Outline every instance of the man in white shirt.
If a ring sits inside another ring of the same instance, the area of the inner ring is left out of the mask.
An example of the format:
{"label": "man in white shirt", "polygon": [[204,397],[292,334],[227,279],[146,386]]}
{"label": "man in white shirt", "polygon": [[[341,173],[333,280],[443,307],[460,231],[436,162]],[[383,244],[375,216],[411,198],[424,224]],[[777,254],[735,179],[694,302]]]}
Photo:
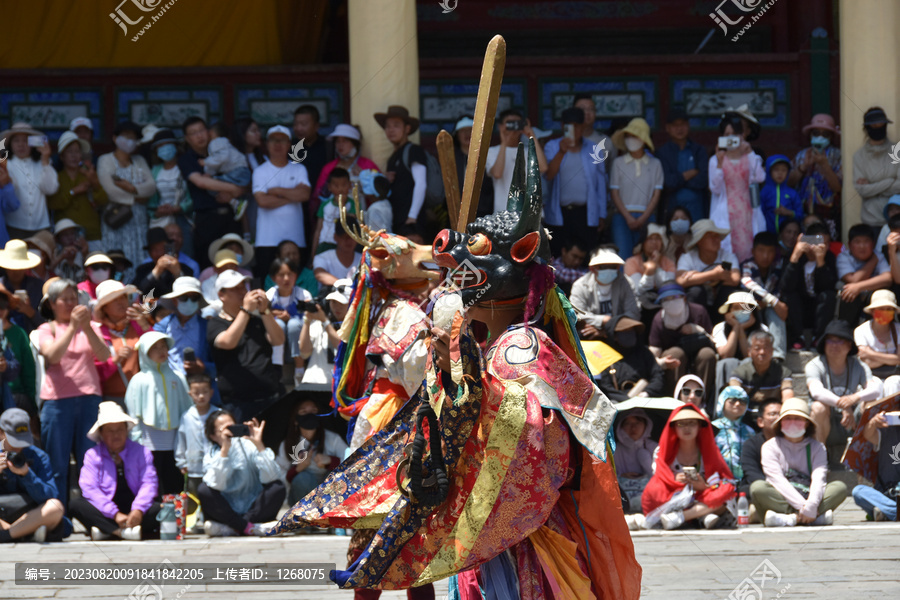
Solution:
{"label": "man in white shirt", "polygon": [[689,251],[681,256],[676,266],[676,283],[684,287],[689,302],[695,303],[710,309],[710,314],[719,317],[718,307],[725,303],[729,294],[737,290],[740,283],[740,268],[738,260],[732,252],[722,249],[722,241],[731,230],[716,227],[712,219],[701,219],[691,226],[692,237],[687,246]]}
{"label": "man in white shirt", "polygon": [[[518,145],[523,134],[529,138],[535,135],[529,121],[517,110],[513,109],[508,109],[500,113],[498,120],[501,145],[490,147],[487,154],[485,173],[492,178],[494,189],[494,214],[505,211],[506,209]],[[535,147],[541,174],[546,173],[548,166],[542,147],[536,140]]]}
{"label": "man in white shirt", "polygon": [[268,272],[271,262],[276,257],[278,244],[284,240],[292,240],[300,249],[305,249],[303,203],[309,200],[311,189],[306,168],[301,164],[289,160],[290,142],[290,132],[286,126],[276,125],[269,129],[266,136],[269,160],[254,170],[252,191],[259,207],[257,221],[256,242],[257,276],[263,278]]}

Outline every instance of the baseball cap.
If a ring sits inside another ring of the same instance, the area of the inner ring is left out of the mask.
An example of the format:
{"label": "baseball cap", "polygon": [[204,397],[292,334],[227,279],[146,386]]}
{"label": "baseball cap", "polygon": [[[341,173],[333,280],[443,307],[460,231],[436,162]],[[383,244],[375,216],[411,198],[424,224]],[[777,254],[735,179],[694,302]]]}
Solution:
{"label": "baseball cap", "polygon": [[11,408],[0,414],[0,427],[6,436],[11,446],[19,448],[31,446],[33,442],[33,438],[30,429],[30,419],[27,412],[18,408]]}
{"label": "baseball cap", "polygon": [[333,291],[328,294],[325,298],[325,300],[334,300],[342,304],[349,304],[353,281],[349,279],[339,279],[333,283]]}
{"label": "baseball cap", "polygon": [[250,279],[250,278],[234,270],[228,270],[219,274],[216,279],[215,285],[215,289],[217,293],[224,289],[228,289],[236,287],[246,281]]}
{"label": "baseball cap", "polygon": [[84,126],[87,127],[93,131],[93,127],[92,122],[89,118],[85,117],[78,117],[71,120],[69,130],[74,132],[76,128],[80,126]]}
{"label": "baseball cap", "polygon": [[290,130],[286,127],[282,125],[276,125],[267,129],[266,139],[270,138],[275,134],[282,134],[286,136],[290,139],[291,138],[291,134]]}

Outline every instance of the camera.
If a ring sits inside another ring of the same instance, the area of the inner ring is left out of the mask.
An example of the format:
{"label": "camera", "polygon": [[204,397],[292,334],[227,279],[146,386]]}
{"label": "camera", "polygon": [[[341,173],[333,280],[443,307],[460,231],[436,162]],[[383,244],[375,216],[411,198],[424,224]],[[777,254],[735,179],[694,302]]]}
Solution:
{"label": "camera", "polygon": [[525,125],[525,121],[522,119],[515,119],[517,120],[506,121],[505,126],[506,130],[511,131],[522,131]]}
{"label": "camera", "polygon": [[318,306],[315,301],[308,301],[300,300],[296,302],[296,307],[299,312],[317,312]]}
{"label": "camera", "polygon": [[6,457],[8,463],[17,469],[23,468],[26,464],[30,466],[34,462],[30,459],[26,458],[23,454],[16,452],[7,452]]}
{"label": "camera", "polygon": [[727,150],[734,149],[738,148],[741,143],[741,137],[733,135],[731,136],[720,136],[718,139],[718,148]]}
{"label": "camera", "polygon": [[825,243],[824,235],[820,234],[816,235],[808,235],[804,234],[800,236],[800,241],[806,243],[810,245],[820,245]]}

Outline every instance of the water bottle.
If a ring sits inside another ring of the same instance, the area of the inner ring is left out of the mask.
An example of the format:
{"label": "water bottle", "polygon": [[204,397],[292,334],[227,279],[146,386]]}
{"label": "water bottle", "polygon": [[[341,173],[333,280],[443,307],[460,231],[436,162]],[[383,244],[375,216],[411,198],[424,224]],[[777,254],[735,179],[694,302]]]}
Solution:
{"label": "water bottle", "polygon": [[738,527],[745,527],[749,525],[749,504],[745,494],[747,493],[741,492],[739,498],[737,505],[738,517]]}
{"label": "water bottle", "polygon": [[752,183],[749,187],[749,191],[751,206],[754,209],[760,207],[760,188],[758,183]]}
{"label": "water bottle", "polygon": [[171,502],[165,502],[156,517],[160,524],[160,540],[172,540],[176,539],[178,532],[178,527],[176,521],[175,504]]}

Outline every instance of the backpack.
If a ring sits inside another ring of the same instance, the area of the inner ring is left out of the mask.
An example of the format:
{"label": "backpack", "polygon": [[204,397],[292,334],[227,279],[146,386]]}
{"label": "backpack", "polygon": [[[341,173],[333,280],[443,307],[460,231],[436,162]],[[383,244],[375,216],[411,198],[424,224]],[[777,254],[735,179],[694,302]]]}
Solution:
{"label": "backpack", "polygon": [[[423,150],[426,157],[426,190],[424,206],[429,207],[433,207],[441,205],[445,203],[445,198],[444,185],[440,165],[438,159],[430,153]],[[412,143],[407,143],[403,150],[402,158],[402,162],[405,168],[411,173],[409,161],[409,153]]]}

